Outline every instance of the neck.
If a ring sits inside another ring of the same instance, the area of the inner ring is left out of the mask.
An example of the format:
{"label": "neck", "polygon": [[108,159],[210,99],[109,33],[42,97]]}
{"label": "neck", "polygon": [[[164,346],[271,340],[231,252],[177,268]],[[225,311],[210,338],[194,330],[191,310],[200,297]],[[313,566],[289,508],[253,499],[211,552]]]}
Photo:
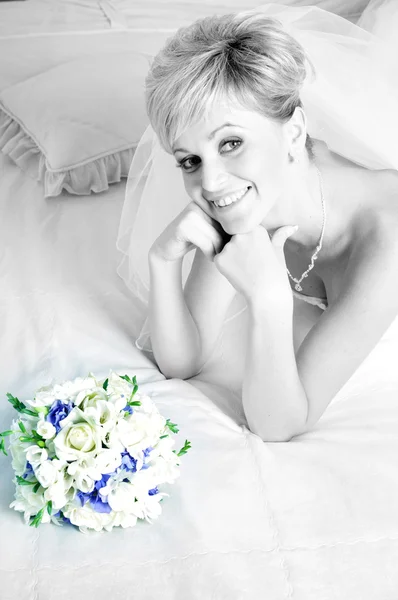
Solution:
{"label": "neck", "polygon": [[[285,225],[299,225],[298,231],[286,241],[292,241],[296,247],[302,250],[315,250],[320,238],[324,218],[319,174],[316,167],[321,171],[322,167],[308,157],[306,152],[298,163],[292,163],[288,165],[288,171],[286,179],[286,183],[281,195],[275,205],[265,218],[263,224],[272,236],[275,230]],[[329,205],[325,193],[326,211]]]}

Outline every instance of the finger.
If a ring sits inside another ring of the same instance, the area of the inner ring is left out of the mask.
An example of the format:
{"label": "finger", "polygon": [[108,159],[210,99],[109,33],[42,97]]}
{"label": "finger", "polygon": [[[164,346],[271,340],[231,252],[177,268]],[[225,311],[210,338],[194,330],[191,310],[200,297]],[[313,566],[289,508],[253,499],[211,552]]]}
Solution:
{"label": "finger", "polygon": [[190,238],[194,245],[198,247],[211,262],[219,252],[220,245],[220,241],[219,236],[214,234],[210,235],[208,231],[206,232],[202,230],[197,229],[191,233]]}
{"label": "finger", "polygon": [[224,230],[222,226],[219,221],[218,221],[208,213],[201,207],[194,202],[191,202],[190,209],[195,213],[219,232],[223,239],[225,244],[230,240],[232,236]]}
{"label": "finger", "polygon": [[298,230],[298,226],[284,226],[276,230],[272,237],[271,241],[274,248],[283,249],[285,243],[287,239],[291,236]]}

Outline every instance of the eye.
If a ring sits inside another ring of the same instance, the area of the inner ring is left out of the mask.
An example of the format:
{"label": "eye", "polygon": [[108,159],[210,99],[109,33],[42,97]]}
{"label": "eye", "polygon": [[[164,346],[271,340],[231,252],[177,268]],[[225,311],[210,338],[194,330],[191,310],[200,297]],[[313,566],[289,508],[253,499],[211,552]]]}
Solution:
{"label": "eye", "polygon": [[[196,156],[193,156],[178,162],[176,165],[177,168],[182,168],[186,172],[192,172],[192,169],[196,166],[195,161],[200,163],[200,158]],[[237,144],[233,146],[232,145],[232,149],[222,153],[224,154],[232,152],[241,146],[243,140],[237,139],[230,140],[225,140],[221,145],[222,149],[226,144]],[[193,164],[189,164],[190,161],[195,163]]]}
{"label": "eye", "polygon": [[228,140],[224,142],[223,147],[227,144],[237,144],[237,146],[233,146],[231,151],[235,150],[236,148],[240,147],[240,146],[242,142],[241,140],[234,139],[232,140]]}

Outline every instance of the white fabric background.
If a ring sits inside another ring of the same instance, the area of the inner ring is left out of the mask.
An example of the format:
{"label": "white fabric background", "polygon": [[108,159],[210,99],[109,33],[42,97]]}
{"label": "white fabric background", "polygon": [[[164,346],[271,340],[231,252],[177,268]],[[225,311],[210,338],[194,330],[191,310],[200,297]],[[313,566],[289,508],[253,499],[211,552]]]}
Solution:
{"label": "white fabric background", "polygon": [[[190,381],[166,380],[153,363],[135,348],[133,341],[143,320],[142,310],[116,273],[118,257],[115,242],[125,186],[117,183],[106,193],[79,198],[64,193],[58,198],[44,199],[42,186],[23,174],[7,157],[0,156],[0,430],[7,429],[14,412],[4,396],[10,391],[23,401],[51,379],[62,380],[93,372],[101,378],[111,369],[136,376],[142,389],[151,394],[162,412],[180,425],[179,440],[191,439],[192,449],[183,460],[180,480],[167,490],[171,495],[163,503],[163,515],[152,526],[142,522],[136,528],[84,536],[72,528],[41,527],[37,530],[23,524],[21,515],[7,508],[14,497],[10,459],[0,456],[0,600],[122,599],[149,600],[158,597],[168,600],[250,600],[254,598],[308,600],[396,600],[398,585],[398,383],[393,368],[398,354],[396,323],[354,379],[333,403],[313,431],[286,444],[266,444],[247,430],[239,402],[219,381],[221,371],[208,374]],[[76,11],[67,13],[77,18],[82,3],[75,3]]]}

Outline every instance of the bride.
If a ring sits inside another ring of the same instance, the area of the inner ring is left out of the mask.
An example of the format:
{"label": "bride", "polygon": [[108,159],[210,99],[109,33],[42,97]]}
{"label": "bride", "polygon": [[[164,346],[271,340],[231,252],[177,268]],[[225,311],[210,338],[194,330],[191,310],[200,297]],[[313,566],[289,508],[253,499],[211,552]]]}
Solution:
{"label": "bride", "polygon": [[[311,428],[393,323],[398,314],[398,172],[396,120],[389,123],[395,130],[380,129],[395,112],[387,78],[376,65],[377,47],[367,32],[319,9],[292,9],[268,4],[253,11],[205,18],[178,30],[154,59],[147,78],[146,97],[150,125],[134,158],[118,243],[133,262],[140,238],[132,233],[132,226],[151,238],[150,231],[139,223],[139,203],[146,204],[147,219],[157,220],[158,229],[148,247],[148,325],[152,351],[161,372],[167,377],[187,379],[199,374],[211,356],[238,295],[246,310],[246,338],[240,396],[249,428],[265,441],[287,441]],[[313,322],[297,344],[295,300],[304,300],[313,306]],[[336,72],[345,88],[329,87],[322,78],[326,72]],[[328,49],[318,34],[318,47],[314,45],[314,21],[329,45]],[[183,259],[192,249],[194,254],[184,277]],[[138,291],[140,281],[129,272],[130,285]],[[127,251],[120,239],[126,239],[125,222],[129,222]],[[330,35],[346,35],[345,41],[330,40]]]}

